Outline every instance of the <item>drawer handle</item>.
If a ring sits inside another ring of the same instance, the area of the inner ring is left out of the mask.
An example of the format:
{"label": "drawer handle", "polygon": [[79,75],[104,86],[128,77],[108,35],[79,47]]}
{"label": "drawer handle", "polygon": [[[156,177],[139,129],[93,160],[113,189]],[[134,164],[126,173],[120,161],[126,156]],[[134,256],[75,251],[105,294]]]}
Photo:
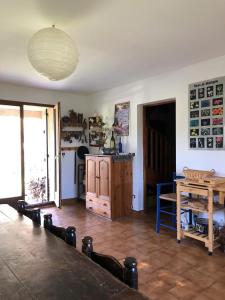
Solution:
{"label": "drawer handle", "polygon": [[94,200],[89,199],[89,202],[92,202]]}
{"label": "drawer handle", "polygon": [[107,212],[103,212],[103,214],[107,215]]}
{"label": "drawer handle", "polygon": [[107,206],[106,202],[105,204],[104,202],[103,206]]}
{"label": "drawer handle", "polygon": [[94,209],[91,207],[89,207],[89,209]]}

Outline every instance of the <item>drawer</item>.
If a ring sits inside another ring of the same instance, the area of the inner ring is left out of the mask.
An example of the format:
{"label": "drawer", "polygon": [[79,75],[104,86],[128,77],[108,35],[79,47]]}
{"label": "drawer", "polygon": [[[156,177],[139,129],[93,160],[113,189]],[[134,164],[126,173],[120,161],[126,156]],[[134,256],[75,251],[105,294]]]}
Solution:
{"label": "drawer", "polygon": [[86,197],[86,207],[89,206],[96,206],[97,204],[96,199],[92,198],[90,198]]}
{"label": "drawer", "polygon": [[106,209],[110,210],[111,208],[111,202],[106,200],[96,199],[97,201],[95,202],[99,204],[98,205],[104,209]]}
{"label": "drawer", "polygon": [[95,198],[91,198],[87,197],[86,200],[86,207],[88,203],[88,205],[97,206],[101,207],[102,209],[111,210],[111,203],[108,201]]}
{"label": "drawer", "polygon": [[109,210],[100,209],[96,212],[100,215],[111,219],[111,211]]}
{"label": "drawer", "polygon": [[89,209],[89,211],[105,217],[110,218],[111,218],[111,211],[109,207],[103,205],[99,205],[99,203],[95,201],[97,199],[87,199],[86,202],[86,207],[88,211]]}
{"label": "drawer", "polygon": [[98,215],[100,215],[111,219],[111,211],[107,209],[105,209],[105,210],[101,208],[102,207],[88,205],[87,207],[86,205],[87,210]]}

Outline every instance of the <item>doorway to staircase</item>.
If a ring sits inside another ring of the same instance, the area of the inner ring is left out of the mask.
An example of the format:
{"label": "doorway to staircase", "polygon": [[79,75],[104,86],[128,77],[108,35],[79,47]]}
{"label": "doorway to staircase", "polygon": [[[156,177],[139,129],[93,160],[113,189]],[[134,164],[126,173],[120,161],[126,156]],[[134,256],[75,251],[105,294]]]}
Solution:
{"label": "doorway to staircase", "polygon": [[23,103],[19,102],[2,100],[0,103],[0,137],[3,147],[0,147],[0,203],[8,203],[14,205],[18,199],[24,199],[29,205],[36,205],[52,201],[56,202],[57,206],[60,206],[60,135],[59,125],[60,119],[59,104],[55,106],[51,105]]}
{"label": "doorway to staircase", "polygon": [[145,197],[144,206],[145,210],[150,211],[150,212],[155,210],[156,202],[156,183],[172,181],[172,175],[176,168],[176,104],[175,100],[170,100],[165,102],[144,106],[143,111],[143,135],[144,167],[144,183]]}

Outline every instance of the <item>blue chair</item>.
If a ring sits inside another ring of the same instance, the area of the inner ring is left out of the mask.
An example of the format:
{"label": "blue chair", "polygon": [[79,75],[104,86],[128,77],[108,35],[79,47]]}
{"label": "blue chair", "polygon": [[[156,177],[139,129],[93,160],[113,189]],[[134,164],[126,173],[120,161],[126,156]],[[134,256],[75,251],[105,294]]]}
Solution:
{"label": "blue chair", "polygon": [[[157,203],[156,224],[156,231],[159,235],[160,231],[160,228],[163,227],[176,231],[176,198],[177,200],[176,191],[176,184],[175,179],[181,179],[185,177],[181,176],[177,176],[176,173],[173,173],[173,180],[172,182],[162,183],[158,183],[157,186]],[[165,214],[171,216],[171,225],[166,224],[161,221],[161,214]],[[171,202],[167,205],[161,206],[161,200]],[[171,191],[168,193],[163,193],[163,189],[165,192],[165,189]]]}

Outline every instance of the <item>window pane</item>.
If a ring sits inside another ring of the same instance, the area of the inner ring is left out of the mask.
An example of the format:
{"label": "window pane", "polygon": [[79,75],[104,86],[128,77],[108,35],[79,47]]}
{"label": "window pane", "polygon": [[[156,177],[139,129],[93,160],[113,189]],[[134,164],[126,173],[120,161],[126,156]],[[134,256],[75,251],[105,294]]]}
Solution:
{"label": "window pane", "polygon": [[0,105],[0,139],[1,143],[0,152],[0,198],[7,198],[21,196],[22,193],[21,188],[21,136],[20,113],[20,108],[17,106],[4,105]]}

